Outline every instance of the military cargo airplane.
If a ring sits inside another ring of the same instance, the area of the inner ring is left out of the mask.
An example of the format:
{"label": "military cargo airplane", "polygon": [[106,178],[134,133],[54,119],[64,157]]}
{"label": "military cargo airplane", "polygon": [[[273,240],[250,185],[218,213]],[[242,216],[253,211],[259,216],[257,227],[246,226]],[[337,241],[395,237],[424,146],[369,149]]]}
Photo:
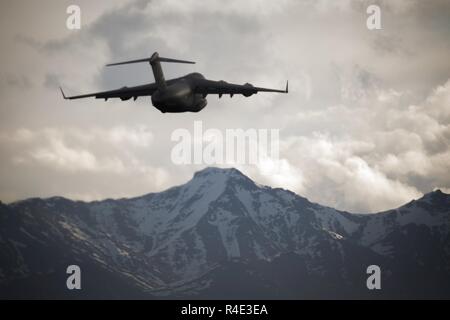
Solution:
{"label": "military cargo airplane", "polygon": [[234,84],[223,81],[215,81],[206,79],[201,73],[191,73],[184,76],[166,81],[161,66],[161,62],[182,63],[193,64],[196,62],[160,57],[156,51],[150,58],[141,59],[108,64],[105,66],[113,66],[136,63],[149,62],[152,68],[153,74],[156,82],[148,84],[130,87],[125,87],[115,90],[100,92],[67,97],[61,87],[60,89],[64,99],[75,99],[93,97],[100,99],[120,98],[122,100],[136,99],[141,96],[151,96],[152,104],[163,113],[200,112],[207,104],[206,96],[209,94],[218,94],[220,99],[224,94],[229,94],[231,98],[236,94],[241,94],[246,97],[248,97],[259,92],[273,92],[288,93],[288,81],[285,90],[281,90],[256,87],[248,83],[242,85]]}

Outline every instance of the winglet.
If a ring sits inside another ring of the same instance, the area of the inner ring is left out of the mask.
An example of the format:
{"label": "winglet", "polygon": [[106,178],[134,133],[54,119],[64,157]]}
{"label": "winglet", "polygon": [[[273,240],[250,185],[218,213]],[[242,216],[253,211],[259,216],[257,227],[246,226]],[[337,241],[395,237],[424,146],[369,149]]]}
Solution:
{"label": "winglet", "polygon": [[286,85],[285,93],[288,93],[288,79]]}
{"label": "winglet", "polygon": [[60,87],[59,87],[61,92],[64,99],[68,99],[65,95],[65,94],[62,88]]}

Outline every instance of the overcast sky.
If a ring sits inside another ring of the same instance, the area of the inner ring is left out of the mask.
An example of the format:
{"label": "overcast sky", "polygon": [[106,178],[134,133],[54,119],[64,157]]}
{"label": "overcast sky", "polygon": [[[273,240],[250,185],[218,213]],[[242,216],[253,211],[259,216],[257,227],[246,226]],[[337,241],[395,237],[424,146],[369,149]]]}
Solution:
{"label": "overcast sky", "polygon": [[[135,196],[164,189],[187,181],[202,165],[177,166],[171,162],[170,153],[175,143],[170,140],[171,133],[179,127],[192,131],[194,120],[202,120],[205,129],[280,128],[280,171],[271,173],[260,166],[237,166],[240,170],[259,183],[289,189],[315,202],[354,212],[372,212],[393,208],[438,188],[448,192],[450,185],[450,2],[410,0],[382,1],[316,1],[310,0],[256,1],[177,1],[173,0],[135,1],[41,1],[5,0],[0,3],[0,36],[2,47],[0,54],[0,199],[5,202],[36,196],[45,197],[57,195],[86,200]],[[162,114],[152,106],[149,97],[134,102],[87,100],[63,101],[57,87],[62,84],[69,95],[153,82],[152,70],[145,64],[107,69],[103,67],[108,62],[147,57],[155,51],[166,57],[195,60],[197,65],[163,65],[166,79],[197,71],[212,79],[282,88],[288,78],[291,92],[287,95],[261,93],[250,98],[209,96],[207,108],[197,114]],[[381,6],[382,31],[366,29],[367,8],[371,3]],[[80,5],[82,13],[82,30],[68,30],[66,8],[71,4]]]}

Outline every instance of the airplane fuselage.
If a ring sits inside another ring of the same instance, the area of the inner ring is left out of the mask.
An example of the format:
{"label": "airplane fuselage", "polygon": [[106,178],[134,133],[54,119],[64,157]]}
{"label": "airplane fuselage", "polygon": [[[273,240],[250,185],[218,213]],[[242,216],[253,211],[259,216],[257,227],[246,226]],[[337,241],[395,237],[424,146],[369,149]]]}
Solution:
{"label": "airplane fuselage", "polygon": [[225,82],[224,80],[217,81],[205,79],[203,75],[197,72],[188,74],[184,76],[166,81],[161,66],[161,62],[182,63],[193,64],[196,62],[160,57],[156,51],[150,58],[126,61],[109,64],[106,66],[114,66],[134,63],[149,62],[156,82],[148,84],[130,87],[123,87],[119,89],[86,94],[71,96],[66,96],[61,87],[60,89],[64,99],[69,99],[69,100],[92,97],[107,100],[111,98],[118,98],[125,101],[133,98],[135,100],[139,97],[146,97],[151,96],[151,100],[154,107],[164,113],[198,112],[205,108],[207,104],[206,96],[210,94],[217,94],[220,99],[224,94],[232,96],[238,94],[248,97],[259,92],[273,92],[288,93],[288,82],[285,90],[256,87],[248,83],[242,85]]}
{"label": "airplane fuselage", "polygon": [[164,113],[196,112],[201,111],[207,104],[204,94],[198,94],[194,92],[197,79],[204,79],[204,76],[199,73],[192,73],[177,79],[168,80],[165,88],[156,90],[151,97],[153,105],[159,110]]}

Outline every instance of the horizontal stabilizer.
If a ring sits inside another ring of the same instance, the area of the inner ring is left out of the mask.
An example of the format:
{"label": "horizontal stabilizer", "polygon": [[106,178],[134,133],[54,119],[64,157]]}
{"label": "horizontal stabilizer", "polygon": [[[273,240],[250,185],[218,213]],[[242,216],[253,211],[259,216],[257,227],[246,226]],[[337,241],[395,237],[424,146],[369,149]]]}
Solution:
{"label": "horizontal stabilizer", "polygon": [[192,61],[181,60],[166,58],[160,57],[156,59],[161,62],[177,63],[194,64],[196,63]]}
{"label": "horizontal stabilizer", "polygon": [[126,61],[122,62],[108,64],[105,66],[112,66],[128,64],[138,63],[145,62],[150,62],[150,58],[145,58],[147,59],[142,59]]}
{"label": "horizontal stabilizer", "polygon": [[108,64],[105,66],[114,66],[128,64],[139,63],[144,62],[148,62],[151,64],[158,62],[179,63],[191,64],[195,64],[195,62],[191,61],[181,60],[168,58],[160,57],[156,51],[150,58],[139,59],[120,62]]}

